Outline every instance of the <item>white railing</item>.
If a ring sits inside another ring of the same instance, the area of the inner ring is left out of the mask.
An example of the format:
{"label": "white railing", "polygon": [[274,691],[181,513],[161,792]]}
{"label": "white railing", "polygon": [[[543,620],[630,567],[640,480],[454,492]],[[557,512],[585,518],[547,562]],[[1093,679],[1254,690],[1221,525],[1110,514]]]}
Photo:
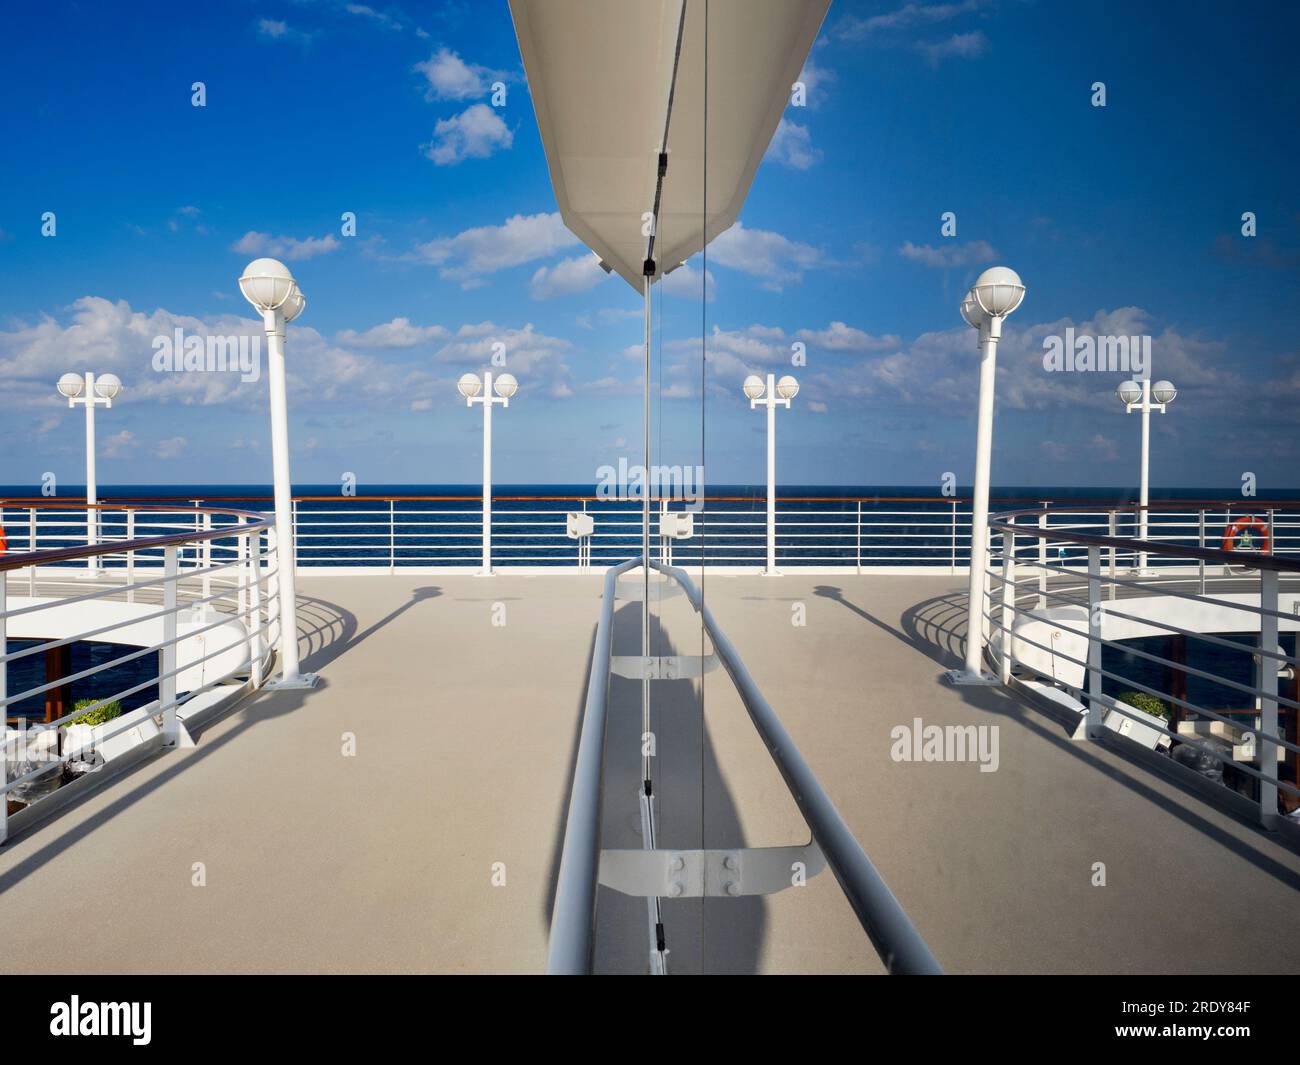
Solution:
{"label": "white railing", "polygon": [[[1003,684],[1078,717],[1076,738],[1096,739],[1115,732],[1201,777],[1222,785],[1257,806],[1260,821],[1271,827],[1300,827],[1293,814],[1300,806],[1300,746],[1297,742],[1300,660],[1281,645],[1300,629],[1300,565],[1295,536],[1300,510],[1296,505],[1247,508],[1235,503],[1199,508],[1194,514],[1152,505],[1149,539],[1134,540],[1130,514],[1111,510],[1102,517],[1074,508],[1041,508],[1001,514],[991,520],[992,549],[984,611],[987,660]],[[1247,513],[1271,529],[1269,553],[1222,549],[1224,530]]]}
{"label": "white railing", "polygon": [[[963,572],[968,564],[971,529],[971,502],[962,499],[805,497],[779,499],[775,521],[778,568],[832,572]],[[477,497],[433,496],[299,497],[294,502],[298,568],[317,572],[475,569],[482,562],[482,507]],[[604,569],[641,553],[640,502],[577,496],[526,497],[503,495],[494,498],[491,534],[494,565],[500,568]],[[767,526],[764,500],[711,496],[693,508],[679,500],[657,500],[651,514],[652,560],[692,569],[754,571],[764,567]],[[1251,513],[1269,521],[1276,554],[1300,554],[1300,516],[1282,504],[1264,502],[1232,509],[1186,504],[1151,513],[1150,540],[1174,546],[1217,546],[1232,518]],[[1132,539],[1138,528],[1136,509],[1096,506],[1069,515],[1071,527]],[[85,530],[74,523],[62,529],[42,517],[33,537],[42,546],[84,540]],[[692,537],[675,541],[660,534],[664,514],[695,509]],[[24,525],[40,507],[24,510],[16,500],[5,509],[11,544],[24,545]],[[569,513],[590,515],[594,528],[589,536],[573,540],[565,533]],[[109,540],[129,536],[124,512],[104,519],[101,535]],[[1042,503],[1048,525],[1064,519]],[[1003,507],[1039,502],[994,500]],[[256,507],[262,500],[234,501]]]}
{"label": "white railing", "polygon": [[88,518],[86,504],[46,504],[2,508],[7,544],[0,561],[0,700],[4,712],[3,756],[0,760],[0,842],[96,783],[157,750],[181,746],[193,725],[266,680],[278,632],[275,584],[276,553],[272,523],[260,514],[229,509],[99,505]]}

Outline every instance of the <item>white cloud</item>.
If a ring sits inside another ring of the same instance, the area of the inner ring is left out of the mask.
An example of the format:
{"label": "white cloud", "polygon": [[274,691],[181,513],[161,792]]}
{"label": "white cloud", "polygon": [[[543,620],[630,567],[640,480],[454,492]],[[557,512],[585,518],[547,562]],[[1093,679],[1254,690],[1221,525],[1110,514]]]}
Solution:
{"label": "white cloud", "polygon": [[115,433],[109,435],[102,440],[103,453],[110,458],[122,458],[132,453],[138,447],[139,442],[134,433],[127,429],[123,429]]}
{"label": "white cloud", "polygon": [[901,343],[901,338],[895,335],[874,336],[840,321],[832,321],[826,329],[820,330],[801,329],[796,334],[798,338],[815,347],[830,351],[858,352],[877,351],[898,347]]}
{"label": "white cloud", "polygon": [[449,333],[447,329],[439,325],[425,326],[413,326],[407,317],[397,317],[386,323],[374,326],[364,331],[344,330],[337,334],[336,341],[341,344],[369,348],[394,349],[407,348],[447,337]]}
{"label": "white cloud", "polygon": [[837,24],[834,33],[841,40],[858,41],[917,26],[932,25],[974,12],[987,5],[990,0],[955,0],[948,2],[929,4],[910,0],[892,11],[865,17],[848,15]]}
{"label": "white cloud", "polygon": [[508,150],[513,144],[513,133],[493,108],[482,102],[472,105],[459,115],[438,121],[435,127],[432,142],[422,146],[423,153],[438,166],[456,165],[468,158],[488,158],[497,150]]}
{"label": "white cloud", "polygon": [[176,436],[159,441],[154,447],[159,458],[168,459],[180,457],[188,446],[188,439],[183,436]]}
{"label": "white cloud", "polygon": [[423,74],[427,82],[426,100],[462,100],[480,98],[488,93],[493,82],[508,80],[507,72],[493,70],[477,64],[467,63],[455,52],[442,46],[428,60],[416,64],[414,69]]}
{"label": "white cloud", "polygon": [[480,282],[483,275],[551,256],[581,242],[564,225],[558,212],[529,215],[514,215],[498,226],[475,227],[448,238],[439,238],[418,246],[414,255],[421,261],[440,267],[440,276],[468,287]]}
{"label": "white cloud", "polygon": [[764,158],[798,170],[807,170],[820,161],[823,153],[812,146],[810,131],[806,128],[782,117]]}
{"label": "white cloud", "polygon": [[938,246],[928,245],[916,245],[909,241],[904,243],[899,250],[899,254],[904,258],[932,268],[949,268],[989,263],[998,258],[998,252],[984,240],[965,243],[946,243]]}
{"label": "white cloud", "polygon": [[285,236],[278,236],[256,231],[249,231],[231,246],[231,250],[253,256],[266,256],[293,261],[308,260],[337,250],[343,245],[332,233],[320,238],[310,237],[301,239]]}
{"label": "white cloud", "polygon": [[454,338],[435,352],[433,358],[436,363],[455,365],[457,374],[466,369],[492,369],[495,374],[501,370],[490,363],[500,344],[504,346],[506,364],[504,368],[518,377],[522,389],[541,391],[556,398],[565,398],[572,394],[570,370],[564,356],[572,350],[572,343],[566,339],[538,332],[531,322],[521,328],[502,326],[490,321],[460,326]]}
{"label": "white cloud", "polygon": [[262,18],[256,24],[258,35],[262,40],[297,44],[305,46],[310,43],[315,34],[313,32],[300,30],[291,26],[286,21]]}
{"label": "white cloud", "polygon": [[398,30],[402,28],[403,21],[399,16],[379,11],[367,5],[354,3],[346,3],[343,8],[347,13],[362,17],[385,29]]}
{"label": "white cloud", "polygon": [[698,300],[703,290],[705,302],[712,302],[716,296],[714,278],[712,271],[706,271],[702,284],[700,274],[691,265],[682,265],[663,277],[659,282],[662,292],[667,296]]}
{"label": "white cloud", "polygon": [[530,281],[530,291],[533,299],[545,299],[587,291],[608,276],[599,265],[599,258],[592,254],[583,254],[560,262],[550,267],[539,267]]}
{"label": "white cloud", "polygon": [[766,287],[778,291],[786,284],[802,281],[803,271],[821,265],[822,253],[812,246],[791,240],[775,232],[756,229],[748,229],[740,221],[715,238],[709,246],[709,258],[717,263],[759,277]]}
{"label": "white cloud", "polygon": [[804,84],[806,95],[806,106],[810,108],[817,108],[824,101],[824,93],[827,86],[835,81],[835,76],[833,72],[819,65],[810,57],[806,62],[797,80]]}
{"label": "white cloud", "polygon": [[921,44],[919,47],[931,63],[936,65],[944,59],[950,57],[977,58],[988,50],[988,40],[982,32],[976,31],[962,34],[955,34],[941,41]]}

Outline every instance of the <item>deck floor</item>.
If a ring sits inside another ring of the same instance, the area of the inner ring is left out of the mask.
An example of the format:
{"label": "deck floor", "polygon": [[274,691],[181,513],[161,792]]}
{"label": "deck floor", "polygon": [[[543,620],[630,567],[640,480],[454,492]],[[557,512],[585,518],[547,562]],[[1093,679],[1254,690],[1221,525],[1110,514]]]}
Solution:
{"label": "deck floor", "polygon": [[[301,581],[304,664],[322,676],[314,692],[263,692],[205,731],[194,749],[158,756],[0,850],[0,911],[12,969],[79,972],[493,972],[540,971],[601,587],[600,576],[304,577]],[[948,972],[1294,972],[1300,969],[1300,858],[1272,838],[1104,748],[1070,740],[1060,726],[996,689],[949,689],[938,674],[957,662],[964,622],[963,595],[953,577],[707,577],[706,598],[819,778]],[[804,843],[808,834],[723,672],[695,681],[656,682],[652,710],[661,845],[689,847]],[[670,967],[677,972],[881,972],[881,966],[828,871],[802,887],[768,897],[665,902]],[[606,764],[605,847],[640,846],[636,799],[642,729],[639,684],[614,680]],[[987,774],[973,764],[893,762],[890,731],[918,717],[926,724],[999,726],[999,769]],[[596,963],[602,972],[646,969],[645,903],[601,889]],[[679,597],[655,605],[655,653],[700,654],[699,620]],[[619,601],[615,653],[637,653],[640,603]],[[1105,863],[1106,887],[1092,886],[1096,862]]]}

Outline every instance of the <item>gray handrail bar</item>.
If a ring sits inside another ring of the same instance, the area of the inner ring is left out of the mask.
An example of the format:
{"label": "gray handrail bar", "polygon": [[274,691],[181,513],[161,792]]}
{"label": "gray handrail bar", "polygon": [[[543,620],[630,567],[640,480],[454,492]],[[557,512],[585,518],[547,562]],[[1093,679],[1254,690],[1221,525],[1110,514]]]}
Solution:
{"label": "gray handrail bar", "polygon": [[[0,556],[0,572],[86,558],[185,545],[274,529],[274,516],[255,512],[229,508],[146,505],[67,503],[22,504],[23,509],[90,511],[132,510],[149,513],[200,515],[205,513],[244,518],[247,523],[142,537],[129,540],[106,540],[100,543],[36,551],[15,552]],[[18,508],[20,504],[8,503],[7,507]]]}
{"label": "gray handrail bar", "polygon": [[[731,642],[722,633],[696,586],[683,570],[652,561],[651,567],[677,580],[701,618],[721,664],[732,679],[752,721],[870,941],[892,974],[942,974],[942,969],[799,752],[771,706],[756,685]],[[568,811],[548,948],[547,974],[578,975],[591,971],[600,852],[600,815],[615,580],[623,573],[642,564],[639,556],[607,571]]]}
{"label": "gray handrail bar", "polygon": [[606,571],[601,610],[594,643],[581,732],[573,776],[551,924],[546,971],[548,975],[581,975],[590,972],[593,947],[600,846],[601,803],[615,582],[621,574],[642,563],[639,556]]}
{"label": "gray handrail bar", "polygon": [[[1265,569],[1288,573],[1300,572],[1300,559],[1274,555],[1264,555],[1133,538],[1115,537],[1072,531],[1069,526],[1040,526],[1032,524],[1017,524],[1016,519],[1074,513],[1095,514],[1185,509],[1182,503],[1150,504],[1144,508],[1139,505],[1105,504],[1089,507],[1030,508],[993,514],[989,518],[989,529],[1022,537],[1082,546],[1090,546],[1197,560],[1228,565],[1246,565],[1253,569]],[[1215,504],[1224,507],[1239,505],[1235,500]]]}
{"label": "gray handrail bar", "polygon": [[902,907],[860,845],[744,665],[740,655],[718,625],[697,587],[682,569],[652,562],[652,567],[676,579],[702,620],[716,655],[736,687],[750,717],[830,867],[863,928],[891,974],[916,975],[942,975],[942,969]]}

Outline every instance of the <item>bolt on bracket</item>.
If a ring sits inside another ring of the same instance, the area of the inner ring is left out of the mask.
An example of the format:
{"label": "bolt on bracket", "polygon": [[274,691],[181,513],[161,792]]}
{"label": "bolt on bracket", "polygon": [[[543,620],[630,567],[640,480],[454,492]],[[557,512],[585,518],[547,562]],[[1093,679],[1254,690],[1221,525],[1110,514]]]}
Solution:
{"label": "bolt on bracket", "polygon": [[613,674],[630,679],[655,679],[674,680],[698,678],[716,669],[720,663],[715,654],[704,656],[652,656],[612,655],[610,669]]}
{"label": "bolt on bracket", "polygon": [[736,897],[773,894],[805,882],[825,869],[825,859],[815,841],[804,845],[777,847],[700,850],[656,849],[602,849],[597,882],[620,893],[636,897]]}

